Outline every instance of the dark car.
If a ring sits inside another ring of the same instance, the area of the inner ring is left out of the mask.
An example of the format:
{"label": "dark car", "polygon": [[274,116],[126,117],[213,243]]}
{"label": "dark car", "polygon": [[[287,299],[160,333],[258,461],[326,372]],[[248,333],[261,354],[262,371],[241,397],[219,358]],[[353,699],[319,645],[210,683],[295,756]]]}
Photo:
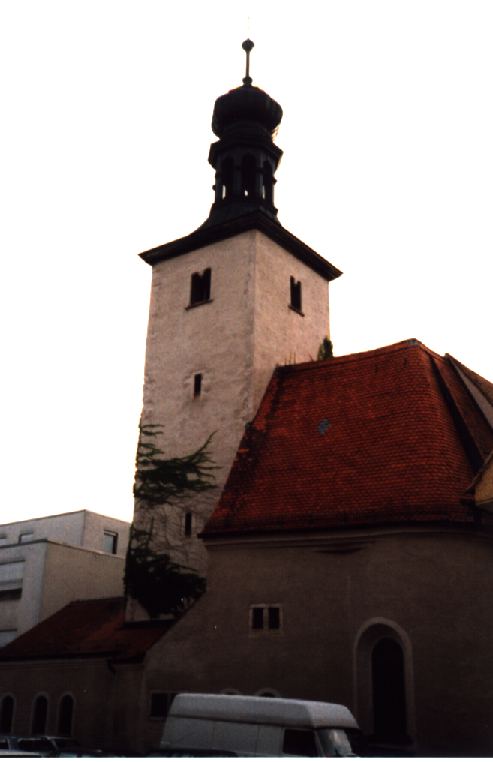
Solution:
{"label": "dark car", "polygon": [[16,744],[13,748],[28,752],[37,752],[44,756],[91,757],[102,756],[102,751],[99,749],[95,749],[82,746],[76,739],[68,737],[50,736],[34,736],[30,737],[18,737],[14,740]]}

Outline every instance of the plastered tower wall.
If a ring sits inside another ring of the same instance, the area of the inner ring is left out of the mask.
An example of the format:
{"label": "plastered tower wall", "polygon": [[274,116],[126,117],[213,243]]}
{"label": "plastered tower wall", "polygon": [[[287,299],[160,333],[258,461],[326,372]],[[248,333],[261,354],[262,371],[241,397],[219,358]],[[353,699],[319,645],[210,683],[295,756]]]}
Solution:
{"label": "plastered tower wall", "polygon": [[[257,241],[255,268],[255,298],[253,306],[254,320],[253,359],[253,406],[251,418],[255,414],[275,366],[315,360],[323,338],[329,336],[329,290],[327,281],[290,253],[261,233],[256,231]],[[302,284],[302,315],[290,308],[290,277]]]}
{"label": "plastered tower wall", "polygon": [[[260,231],[251,230],[154,265],[147,344],[142,423],[163,425],[161,446],[167,458],[192,453],[214,434],[209,450],[216,467],[216,490],[166,509],[166,519],[154,527],[153,545],[169,552],[174,561],[205,572],[206,552],[197,536],[214,507],[226,479],[247,422],[252,419],[276,364],[315,359],[322,338],[328,334],[328,286],[327,281]],[[191,275],[211,267],[211,298],[209,302],[189,308]],[[289,307],[291,276],[302,283],[304,317]],[[191,538],[184,535],[184,513],[193,512]],[[201,395],[194,399],[194,375],[202,374]],[[135,520],[137,527],[145,519],[136,508]]]}

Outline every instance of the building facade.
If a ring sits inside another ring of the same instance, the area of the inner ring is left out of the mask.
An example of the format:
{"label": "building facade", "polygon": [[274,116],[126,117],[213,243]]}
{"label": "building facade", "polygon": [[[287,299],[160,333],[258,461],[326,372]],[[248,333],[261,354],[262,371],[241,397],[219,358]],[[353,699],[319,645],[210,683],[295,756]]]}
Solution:
{"label": "building facade", "polygon": [[[239,692],[340,702],[350,707],[374,749],[387,754],[430,756],[493,756],[493,657],[488,639],[493,623],[490,589],[493,576],[492,464],[493,440],[493,385],[447,355],[439,356],[415,339],[355,355],[317,359],[318,348],[328,333],[328,283],[341,273],[279,224],[273,193],[279,151],[271,139],[282,113],[277,103],[252,84],[248,72],[241,86],[215,101],[213,128],[219,140],[212,145],[209,159],[216,172],[215,197],[209,218],[194,233],[141,255],[153,268],[143,413],[143,425],[164,426],[159,445],[168,457],[179,457],[200,446],[215,431],[210,451],[218,466],[218,490],[205,499],[164,506],[163,521],[153,526],[153,546],[181,564],[207,573],[207,592],[178,620],[170,616],[154,620],[134,600],[79,601],[56,613],[0,651],[2,665],[1,706],[12,732],[30,732],[43,705],[45,732],[57,732],[64,696],[72,696],[71,731],[87,743],[139,752],[158,746],[170,700],[179,691]],[[140,530],[150,526],[150,513],[137,503],[134,523]]]}
{"label": "building facade", "polygon": [[124,560],[128,543],[129,525],[125,522],[88,511],[82,510],[67,513],[0,525],[0,647],[6,644],[72,600],[78,599],[123,594]]}

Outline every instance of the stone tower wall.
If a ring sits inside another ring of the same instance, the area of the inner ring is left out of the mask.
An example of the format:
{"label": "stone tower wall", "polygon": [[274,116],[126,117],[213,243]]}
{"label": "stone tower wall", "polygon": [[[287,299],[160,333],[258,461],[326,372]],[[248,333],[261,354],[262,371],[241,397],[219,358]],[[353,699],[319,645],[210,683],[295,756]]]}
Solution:
{"label": "stone tower wall", "polygon": [[[323,336],[328,334],[328,284],[324,279],[259,231],[252,230],[154,265],[147,344],[142,423],[163,425],[163,435],[160,445],[167,457],[182,456],[193,452],[214,434],[209,450],[217,468],[215,490],[164,510],[165,518],[154,524],[153,538],[155,547],[168,551],[176,562],[206,572],[206,555],[202,543],[197,538],[219,497],[247,422],[253,418],[275,365],[314,359]],[[212,270],[211,301],[189,309],[191,275],[207,268]],[[291,276],[302,282],[303,316],[289,308]],[[184,514],[187,510],[193,513],[192,537],[184,535]],[[193,398],[193,383],[196,372],[203,376],[200,398]],[[143,518],[136,508],[135,525],[142,525]]]}

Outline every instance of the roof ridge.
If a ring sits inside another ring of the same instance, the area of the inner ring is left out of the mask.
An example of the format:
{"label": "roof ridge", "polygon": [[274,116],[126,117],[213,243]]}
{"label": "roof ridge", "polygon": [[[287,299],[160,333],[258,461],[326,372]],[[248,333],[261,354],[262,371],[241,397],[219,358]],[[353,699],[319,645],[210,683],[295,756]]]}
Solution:
{"label": "roof ridge", "polygon": [[385,346],[344,355],[336,356],[323,360],[313,360],[297,363],[280,365],[276,366],[276,370],[284,370],[296,372],[303,370],[314,369],[335,364],[342,364],[357,361],[366,357],[373,357],[392,354],[391,353],[409,349],[413,347],[418,347],[433,358],[438,359],[442,359],[441,355],[433,351],[419,340],[414,338],[410,338]]}

